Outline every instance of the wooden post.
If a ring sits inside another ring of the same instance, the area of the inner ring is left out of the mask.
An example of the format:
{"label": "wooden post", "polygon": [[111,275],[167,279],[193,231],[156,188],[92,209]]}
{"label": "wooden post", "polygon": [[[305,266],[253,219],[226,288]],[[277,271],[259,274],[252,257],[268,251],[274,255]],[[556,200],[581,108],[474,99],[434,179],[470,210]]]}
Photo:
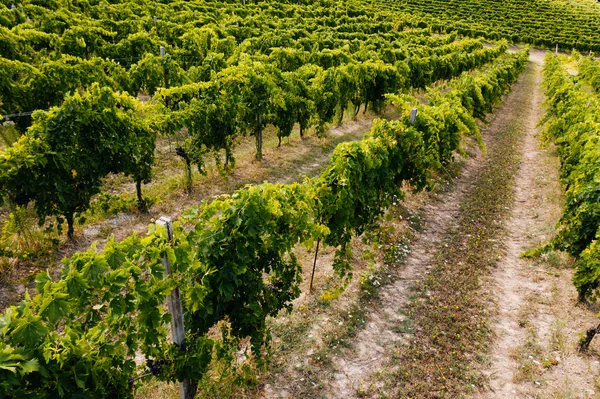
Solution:
{"label": "wooden post", "polygon": [[557,42],[556,47],[555,54],[559,54],[558,53],[559,46]]}
{"label": "wooden post", "polygon": [[[163,61],[162,65],[163,75],[163,86],[168,88],[169,84],[167,71],[167,67],[165,63]],[[161,58],[163,58],[165,55],[165,50],[164,46],[159,46],[159,53]],[[191,176],[191,171],[190,174]]]}
{"label": "wooden post", "polygon": [[262,116],[260,113],[258,116],[258,127],[256,139],[256,159],[260,161],[262,161],[263,157],[262,155],[262,151],[263,135],[262,137],[263,123]]}
{"label": "wooden post", "polygon": [[418,109],[413,107],[410,113],[409,121],[411,125],[414,125],[416,122],[416,118],[418,114]]}
{"label": "wooden post", "polygon": [[316,263],[319,250],[320,240],[320,238],[317,242],[314,259],[312,272],[311,277],[310,285],[309,290],[309,294],[312,294],[313,286],[313,281],[316,267]]}
{"label": "wooden post", "polygon": [[[173,343],[180,348],[182,348],[185,342],[185,332],[182,307],[179,288],[177,287],[171,291],[170,295],[167,299],[168,307],[172,317],[171,324],[171,332]],[[167,240],[172,244],[173,236],[173,226],[171,218],[163,216],[155,224],[164,228],[167,234]],[[188,379],[185,379],[179,383],[180,391],[180,398],[183,399],[193,398],[196,392],[193,392],[192,385]],[[167,254],[162,257],[162,263],[167,273],[170,277],[173,273]]]}
{"label": "wooden post", "polygon": [[154,25],[156,28],[157,24],[157,17],[155,16],[153,16]]}

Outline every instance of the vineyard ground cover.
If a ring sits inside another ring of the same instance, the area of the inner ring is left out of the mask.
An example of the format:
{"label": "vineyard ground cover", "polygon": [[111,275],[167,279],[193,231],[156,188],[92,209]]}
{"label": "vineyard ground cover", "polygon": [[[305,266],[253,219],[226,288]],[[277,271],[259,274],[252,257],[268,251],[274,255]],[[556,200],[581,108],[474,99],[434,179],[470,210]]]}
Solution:
{"label": "vineyard ground cover", "polygon": [[[182,161],[171,152],[174,146],[164,141],[159,146],[159,152],[155,178],[145,188],[145,195],[161,199],[146,214],[142,214],[133,209],[108,218],[102,215],[89,217],[85,224],[76,231],[76,240],[72,243],[66,242],[62,244],[57,254],[41,259],[37,262],[21,260],[4,269],[0,275],[0,310],[16,302],[24,295],[25,288],[34,286],[33,279],[36,273],[47,267],[47,263],[56,263],[55,274],[60,270],[59,260],[70,254],[87,249],[93,242],[97,241],[99,249],[113,234],[118,241],[134,232],[145,233],[149,223],[165,214],[175,219],[184,211],[204,199],[208,200],[224,193],[230,193],[248,184],[257,184],[266,181],[286,183],[301,180],[304,175],[311,176],[317,175],[327,163],[335,146],[341,142],[359,140],[370,130],[372,121],[377,116],[369,112],[354,119],[348,115],[341,126],[332,126],[327,136],[323,139],[310,134],[301,139],[296,132],[288,141],[284,140],[281,148],[277,149],[277,139],[274,129],[267,129],[265,133],[265,160],[257,163],[254,159],[254,145],[253,138],[243,138],[237,148],[237,165],[226,181],[213,166],[209,166],[207,175],[194,174],[194,190],[190,196],[185,193]],[[117,196],[124,192],[131,193],[133,185],[120,175],[106,181],[105,189],[110,193]],[[383,116],[392,120],[398,116],[394,107],[388,107]]]}

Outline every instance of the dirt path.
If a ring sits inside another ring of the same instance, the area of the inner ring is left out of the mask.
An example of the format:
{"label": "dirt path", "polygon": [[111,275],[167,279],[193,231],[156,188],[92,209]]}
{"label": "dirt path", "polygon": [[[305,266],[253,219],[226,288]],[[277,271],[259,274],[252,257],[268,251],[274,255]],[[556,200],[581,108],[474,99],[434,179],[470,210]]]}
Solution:
{"label": "dirt path", "polygon": [[539,130],[536,126],[540,118],[543,95],[540,89],[542,57],[538,54],[532,60],[535,66],[537,77],[536,87],[526,125],[522,162],[515,181],[515,201],[511,216],[507,224],[508,236],[505,241],[506,253],[487,285],[487,289],[494,294],[496,313],[493,319],[494,340],[489,359],[490,364],[485,373],[489,379],[489,385],[485,391],[475,396],[480,399],[495,398],[537,397],[548,398],[584,398],[599,397],[598,382],[598,355],[582,356],[576,350],[578,335],[594,324],[596,310],[577,304],[577,296],[571,281],[570,260],[556,253],[551,253],[533,261],[521,258],[520,254],[547,242],[555,233],[554,227],[561,215],[563,198],[558,178],[558,162],[553,153],[553,148],[540,149]]}
{"label": "dirt path", "polygon": [[[542,94],[539,87],[541,80],[540,65],[535,61],[536,85],[526,127],[522,161],[515,183],[515,206],[508,224],[509,235],[505,241],[506,249],[506,255],[494,274],[490,290],[498,293],[496,300],[500,309],[494,324],[494,329],[498,335],[491,354],[491,368],[485,372],[490,376],[490,389],[499,397],[510,397],[516,393],[512,376],[514,367],[510,352],[525,340],[525,330],[519,326],[519,312],[524,301],[523,291],[536,288],[526,279],[519,278],[519,270],[525,262],[518,256],[524,251],[527,240],[523,239],[531,224],[548,219],[550,215],[544,215],[540,219],[538,213],[540,208],[533,204],[534,194],[537,190],[534,180],[541,171],[537,166],[540,162],[539,156],[536,125],[539,120]],[[556,171],[544,171],[552,174],[548,177],[557,181]]]}

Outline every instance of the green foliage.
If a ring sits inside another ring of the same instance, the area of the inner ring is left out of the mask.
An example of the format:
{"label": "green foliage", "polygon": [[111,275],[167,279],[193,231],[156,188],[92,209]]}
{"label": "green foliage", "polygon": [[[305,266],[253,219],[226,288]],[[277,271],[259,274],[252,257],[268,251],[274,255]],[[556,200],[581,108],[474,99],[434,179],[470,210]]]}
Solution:
{"label": "green foliage", "polygon": [[[211,364],[219,363],[223,367],[235,360],[231,355],[242,339],[249,337],[254,358],[260,363],[263,359],[262,348],[270,341],[265,319],[289,308],[300,293],[301,267],[292,249],[298,244],[311,248],[316,240],[338,247],[334,267],[339,276],[350,276],[349,241],[375,223],[391,201],[402,195],[399,188],[405,182],[411,183],[415,190],[425,188],[431,168],[437,168],[459,144],[457,135],[474,134],[458,122],[467,115],[455,91],[447,91],[447,102],[436,96],[441,108],[430,106],[414,127],[404,119],[393,122],[377,120],[369,134],[361,142],[340,144],[336,149],[330,164],[319,178],[286,185],[264,184],[245,188],[193,209],[183,217],[192,229],[175,224],[173,242],[167,242],[165,231],[152,229],[146,237],[131,236],[119,243],[111,241],[99,252],[93,249],[65,260],[61,277],[53,281],[47,272],[37,276],[38,295],[6,310],[0,318],[0,334],[5,348],[0,354],[1,373],[11,373],[0,384],[0,394],[46,397],[66,396],[107,397],[132,397],[129,381],[145,371],[135,363],[135,356],[144,355],[158,379],[174,382],[185,378],[201,382]],[[185,317],[186,343],[180,348],[170,343],[166,326],[170,320],[163,301],[175,286],[180,288]],[[501,59],[487,72],[491,80],[511,65],[515,72],[523,67],[524,52]],[[197,90],[185,92],[160,91],[165,103],[174,105],[173,99],[191,95],[190,103],[203,100]],[[28,133],[14,148],[27,144],[51,145]],[[122,98],[105,89],[95,89],[106,96],[104,102]],[[21,157],[21,162],[36,164],[35,152],[21,151],[33,158]],[[60,110],[53,110],[42,119],[47,125]],[[165,276],[164,259],[170,263],[173,273]],[[240,75],[236,82],[262,78]],[[496,84],[508,85],[510,80],[495,79]],[[9,170],[11,157],[1,163]],[[231,87],[231,94],[245,95]],[[209,85],[195,85],[195,89],[205,89]],[[442,115],[442,126],[434,117]],[[215,328],[221,331],[221,338],[214,334]],[[516,80],[517,73],[505,74]],[[490,90],[498,96],[504,91]],[[474,79],[482,85],[486,79]],[[33,131],[41,119],[36,118]]]}
{"label": "green foliage", "polygon": [[32,87],[31,82],[39,80],[41,76],[38,69],[28,64],[22,62],[10,60],[0,57],[0,88],[1,98],[0,111],[3,113],[19,112],[32,110],[35,104],[35,100],[31,94]]}
{"label": "green foliage", "polygon": [[165,240],[156,234],[142,239],[133,236],[120,243],[109,242],[102,253],[97,254],[95,250],[77,254],[65,262],[61,279],[53,282],[47,273],[42,273],[36,278],[39,295],[33,298],[26,297],[22,304],[8,308],[0,319],[0,338],[13,352],[26,353],[28,362],[38,366],[26,374],[22,371],[19,379],[4,379],[0,389],[3,394],[22,395],[37,391],[37,397],[75,396],[100,397],[131,397],[128,378],[135,369],[135,352],[140,351],[150,357],[162,356],[168,345],[165,324],[170,319],[163,309],[163,299],[173,283],[164,279],[164,270],[159,256],[165,249]]}
{"label": "green foliage", "polygon": [[200,333],[206,333],[215,322],[225,317],[229,319],[233,334],[240,337],[251,336],[255,351],[259,349],[266,336],[265,320],[268,315],[274,316],[283,308],[289,308],[292,299],[298,297],[301,274],[300,265],[291,249],[298,241],[309,245],[318,236],[326,233],[325,229],[315,224],[313,216],[313,199],[311,191],[301,184],[281,185],[264,184],[238,191],[232,196],[216,201],[192,214],[193,219],[198,221],[188,238],[195,260],[190,270],[182,270],[189,278],[189,286],[185,290],[186,306],[189,310],[187,324]]}
{"label": "green foliage", "polygon": [[101,179],[109,173],[124,173],[132,176],[135,180],[144,182],[149,180],[154,159],[155,136],[147,121],[140,114],[140,103],[125,94],[117,94],[108,89],[93,85],[90,91],[68,97],[61,107],[56,107],[47,112],[38,112],[34,117],[34,123],[20,140],[0,155],[0,184],[10,201],[18,205],[25,205],[33,201],[41,225],[48,216],[58,216],[59,225],[64,216],[68,224],[70,238],[73,233],[74,216],[87,210],[92,197],[100,191]]}
{"label": "green foliage", "polygon": [[422,26],[427,26],[434,32],[455,32],[461,35],[484,37],[494,40],[504,38],[515,43],[527,43],[534,46],[553,49],[557,43],[561,49],[573,49],[598,51],[600,47],[600,13],[595,4],[584,2],[543,2],[532,0],[516,0],[500,3],[494,0],[484,0],[475,2],[468,0],[460,0],[451,2],[447,0],[413,0],[405,2],[378,0],[371,6],[378,10],[384,7],[395,11],[400,14],[409,13],[419,20]]}
{"label": "green foliage", "polygon": [[598,241],[594,239],[589,246],[580,253],[580,257],[575,264],[576,271],[573,277],[573,282],[579,294],[580,300],[597,297],[597,289],[600,284],[600,254],[598,246]]}
{"label": "green foliage", "polygon": [[[12,48],[0,61],[0,84],[3,112],[16,112],[61,105],[35,114],[33,124],[21,138],[0,154],[0,190],[12,204],[33,204],[41,223],[49,216],[65,217],[72,228],[74,217],[89,209],[91,198],[99,193],[101,178],[110,173],[123,173],[135,179],[141,201],[141,184],[150,181],[157,131],[178,136],[188,162],[203,170],[205,155],[227,153],[233,166],[232,148],[237,137],[249,133],[257,139],[257,157],[261,157],[262,131],[268,123],[276,127],[279,138],[289,136],[296,123],[302,132],[314,125],[318,134],[351,104],[381,112],[388,94],[450,78],[498,58],[506,49],[506,42],[484,49],[482,40],[457,40],[457,34],[434,35],[414,17],[399,18],[382,10],[375,19],[367,9],[358,6],[304,5],[270,2],[263,4],[158,3],[130,2],[64,4],[60,0],[20,4],[17,16],[0,10],[0,21],[11,27],[0,31],[0,48]],[[292,250],[299,243],[311,249],[315,241],[337,247],[334,269],[341,278],[351,277],[350,241],[375,224],[406,182],[416,190],[427,188],[430,176],[449,162],[466,134],[481,139],[473,118],[487,113],[522,70],[526,53],[503,57],[473,78],[466,74],[429,94],[427,107],[410,96],[389,97],[405,111],[416,105],[420,112],[415,125],[409,124],[407,115],[397,122],[376,121],[371,132],[360,142],[339,145],[325,171],[316,179],[288,185],[264,184],[246,188],[194,209],[183,217],[191,226],[175,225],[173,243],[153,227],[145,238],[135,236],[66,258],[60,278],[52,280],[48,272],[38,275],[38,295],[6,310],[0,318],[0,395],[47,398],[64,397],[132,397],[130,380],[147,372],[135,359],[144,356],[157,379],[174,382],[185,378],[201,382],[212,364],[228,367],[241,340],[249,337],[254,357],[259,364],[270,338],[265,319],[289,308],[300,293],[301,267]],[[187,340],[181,348],[172,344],[167,329],[170,317],[163,302],[175,286],[181,290]],[[109,213],[131,206],[131,200],[103,195],[94,206]],[[150,105],[143,105],[120,90],[153,94]],[[166,276],[163,259],[170,262],[174,274]],[[39,34],[25,32],[27,18]],[[165,47],[167,56],[158,57],[159,46]]]}
{"label": "green foliage", "polygon": [[188,82],[179,64],[172,56],[168,55],[161,57],[146,53],[142,59],[132,66],[129,71],[129,89],[133,95],[143,91],[151,95],[155,93],[157,89],[162,87],[179,86]]}
{"label": "green foliage", "polygon": [[481,42],[466,41],[448,45],[452,50],[448,53],[440,55],[436,54],[419,57],[412,57],[409,62],[410,72],[410,82],[413,87],[423,88],[438,80],[447,79],[457,76],[462,72],[482,65],[492,60],[505,52],[508,46],[506,42],[502,41],[493,48],[481,48]]}
{"label": "green foliage", "polygon": [[230,97],[235,99],[235,103],[238,107],[238,120],[242,131],[250,132],[256,139],[256,159],[262,159],[262,132],[267,123],[272,119],[274,108],[283,104],[283,95],[273,78],[273,72],[269,67],[258,62],[242,62],[237,66],[228,68],[220,72],[218,76],[222,83],[222,88]]}
{"label": "green foliage", "polygon": [[[587,93],[577,79],[568,75],[560,59],[553,55],[547,55],[544,69],[544,85],[546,92],[547,111],[544,119],[546,139],[554,141],[561,161],[560,177],[566,188],[566,201],[564,211],[559,223],[559,230],[557,236],[551,242],[553,248],[565,251],[577,258],[574,280],[581,300],[594,296],[599,283],[596,240],[600,223],[600,192],[598,184],[600,176],[600,142],[597,137],[600,127],[597,111],[600,105],[595,95]],[[590,78],[589,72],[583,72],[581,78]],[[580,64],[585,65],[586,61],[581,60]]]}
{"label": "green foliage", "polygon": [[588,57],[579,57],[579,73],[582,79],[588,82],[593,88],[596,93],[600,92],[600,66],[598,62],[591,55]]}
{"label": "green foliage", "polygon": [[9,391],[11,387],[18,384],[21,378],[30,373],[39,371],[39,364],[36,359],[27,359],[26,351],[22,349],[16,349],[8,345],[4,345],[4,347],[0,349],[0,391]]}

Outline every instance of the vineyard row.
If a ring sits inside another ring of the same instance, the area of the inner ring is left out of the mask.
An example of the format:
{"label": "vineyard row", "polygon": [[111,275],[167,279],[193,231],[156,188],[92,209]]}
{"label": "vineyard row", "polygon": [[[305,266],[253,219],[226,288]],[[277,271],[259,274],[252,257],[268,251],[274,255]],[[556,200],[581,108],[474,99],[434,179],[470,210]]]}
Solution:
{"label": "vineyard row", "polygon": [[[599,139],[600,123],[597,111],[600,107],[597,95],[586,90],[586,79],[589,75],[585,72],[580,76],[569,75],[563,58],[550,54],[546,58],[544,69],[544,82],[547,110],[544,118],[546,139],[555,143],[561,163],[560,178],[566,189],[566,201],[562,217],[559,222],[559,231],[549,247],[565,251],[576,258],[574,283],[579,293],[580,301],[594,296],[600,283],[600,245],[597,240],[600,229],[600,213],[598,209],[600,202],[600,166],[600,143]],[[585,67],[592,60],[586,60],[575,53],[581,66]]]}
{"label": "vineyard row", "polygon": [[[342,279],[352,276],[348,260],[350,240],[374,224],[392,202],[403,194],[399,188],[406,181],[416,190],[426,188],[430,175],[451,161],[453,152],[459,150],[463,135],[481,139],[474,117],[490,111],[528,64],[528,50],[515,54],[505,54],[476,74],[466,72],[445,86],[428,94],[429,104],[423,105],[414,96],[392,95],[389,99],[404,109],[418,108],[413,124],[405,111],[402,120],[392,122],[377,120],[368,136],[359,142],[339,144],[327,168],[319,177],[292,184],[264,184],[243,189],[188,212],[183,218],[192,225],[191,231],[176,222],[172,241],[167,240],[166,231],[152,227],[146,237],[131,236],[118,243],[111,240],[100,253],[92,249],[65,260],[61,277],[53,281],[47,272],[37,276],[39,294],[7,309],[0,318],[0,336],[4,344],[0,351],[0,395],[44,398],[63,397],[132,397],[131,382],[142,372],[134,360],[139,353],[147,359],[148,377],[169,381],[185,381],[195,388],[215,357],[227,360],[228,348],[237,347],[241,338],[250,337],[252,351],[258,362],[264,357],[260,350],[268,343],[267,316],[275,316],[300,294],[301,267],[292,249],[299,243],[311,249],[316,241],[337,248],[334,269]],[[185,318],[185,343],[179,347],[170,342],[167,326],[171,318],[164,306],[165,299],[176,286],[181,292]],[[164,262],[171,264],[173,274],[166,276]],[[220,325],[221,339],[210,331]]]}

